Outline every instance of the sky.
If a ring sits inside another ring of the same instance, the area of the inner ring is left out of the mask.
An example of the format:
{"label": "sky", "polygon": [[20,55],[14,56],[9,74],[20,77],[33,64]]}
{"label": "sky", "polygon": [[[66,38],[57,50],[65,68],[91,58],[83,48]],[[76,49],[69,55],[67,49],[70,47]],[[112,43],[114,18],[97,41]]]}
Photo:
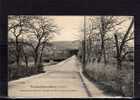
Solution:
{"label": "sky", "polygon": [[[84,16],[68,16],[64,15],[66,16],[47,16],[54,20],[54,23],[58,26],[59,30],[60,31],[56,33],[52,40],[49,41],[71,41],[78,40],[82,38],[83,38],[83,33],[80,32],[80,30],[83,26],[84,20]],[[126,28],[128,28],[129,23],[130,25],[130,20],[128,23],[127,20],[124,24],[123,28],[124,28],[126,32]],[[90,16],[86,16],[86,18],[88,17]],[[122,27],[121,25],[120,27]],[[133,44],[133,41],[132,42]]]}
{"label": "sky", "polygon": [[[53,19],[54,19],[54,21],[57,25],[60,30],[58,34],[57,32],[58,35],[54,35],[56,36],[51,40],[54,41],[69,41],[80,40],[78,39],[82,38],[82,34],[81,34],[80,30],[83,25],[84,21],[84,16],[48,16]],[[130,21],[126,21],[123,25],[123,30],[124,28],[125,32],[130,24]],[[129,43],[130,45],[134,45],[134,41],[130,41]]]}
{"label": "sky", "polygon": [[52,40],[53,41],[72,41],[77,40],[79,39],[80,29],[81,25],[82,27],[83,19],[85,17],[81,16],[48,16],[53,19],[54,19],[54,21],[57,25],[59,29],[59,31]]}

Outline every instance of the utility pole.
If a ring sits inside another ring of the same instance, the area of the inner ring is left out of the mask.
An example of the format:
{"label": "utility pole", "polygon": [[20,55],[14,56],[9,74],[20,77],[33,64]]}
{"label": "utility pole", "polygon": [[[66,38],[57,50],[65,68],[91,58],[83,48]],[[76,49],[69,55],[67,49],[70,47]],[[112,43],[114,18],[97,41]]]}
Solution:
{"label": "utility pole", "polygon": [[83,73],[85,70],[85,65],[86,57],[85,59],[86,55],[85,57],[86,53],[85,55],[86,52],[86,48],[85,47],[86,43],[85,45],[86,39],[86,35],[85,37],[86,33],[86,16],[84,16],[84,34],[83,47]]}

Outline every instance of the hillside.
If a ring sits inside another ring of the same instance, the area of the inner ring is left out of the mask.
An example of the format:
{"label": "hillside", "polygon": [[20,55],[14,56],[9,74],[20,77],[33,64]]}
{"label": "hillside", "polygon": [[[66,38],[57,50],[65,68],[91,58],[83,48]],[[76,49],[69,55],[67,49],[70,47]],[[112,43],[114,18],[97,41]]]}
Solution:
{"label": "hillside", "polygon": [[58,49],[78,49],[80,44],[80,41],[78,40],[74,41],[55,41],[51,42],[54,47]]}

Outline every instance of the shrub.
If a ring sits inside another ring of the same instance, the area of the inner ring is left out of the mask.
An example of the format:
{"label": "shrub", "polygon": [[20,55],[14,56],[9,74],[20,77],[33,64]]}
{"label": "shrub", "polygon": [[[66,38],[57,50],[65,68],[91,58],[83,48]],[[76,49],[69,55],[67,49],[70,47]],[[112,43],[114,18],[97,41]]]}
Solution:
{"label": "shrub", "polygon": [[112,64],[104,65],[103,63],[99,63],[95,62],[94,64],[92,63],[88,64],[86,67],[87,74],[94,80],[97,81],[104,83],[106,85],[110,85],[111,88],[112,86],[112,90],[120,93],[120,89],[119,91],[118,87],[120,84],[118,84],[117,79],[121,74],[121,84],[122,89],[121,94],[122,92],[124,96],[133,96],[133,80],[134,82],[133,75],[133,69],[134,65],[129,62],[126,63],[126,62],[122,64],[123,69],[119,72],[118,73],[116,64]]}
{"label": "shrub", "polygon": [[37,69],[38,67],[38,72],[44,72],[43,65],[44,64],[38,64]]}
{"label": "shrub", "polygon": [[24,77],[29,76],[43,72],[42,70],[42,66],[40,64],[39,68],[39,72],[38,69],[38,68],[33,66],[27,67],[23,65],[17,66],[15,65],[17,64],[11,64],[13,65],[8,65],[8,80],[13,80]]}

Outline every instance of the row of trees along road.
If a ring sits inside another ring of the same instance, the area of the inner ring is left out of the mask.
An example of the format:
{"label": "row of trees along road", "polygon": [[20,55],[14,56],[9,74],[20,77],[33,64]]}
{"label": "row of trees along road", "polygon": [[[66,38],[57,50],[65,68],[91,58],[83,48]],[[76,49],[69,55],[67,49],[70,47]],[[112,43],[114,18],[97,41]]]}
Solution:
{"label": "row of trees along road", "polygon": [[[85,59],[85,63],[83,67],[86,67],[87,64],[88,66],[88,63],[94,63],[95,61],[99,63],[104,63],[104,66],[113,62],[112,58],[116,60],[117,70],[118,68],[118,76],[122,74],[119,73],[121,71],[122,67],[122,63],[130,53],[133,54],[134,52],[131,48],[130,50],[131,46],[133,49],[134,43],[133,45],[134,39],[134,20],[132,16],[86,16],[85,26],[82,29],[82,33],[85,32],[85,39],[83,39],[79,55],[83,56],[82,57],[81,61],[84,61]],[[121,75],[120,78],[118,80],[118,84],[120,84],[120,90],[121,88]],[[84,41],[85,43],[84,45],[83,43]],[[82,68],[84,69],[86,68]]]}
{"label": "row of trees along road", "polygon": [[23,58],[26,63],[27,68],[28,66],[28,62],[29,54],[26,49],[27,47],[30,48],[31,48],[31,53],[34,60],[34,66],[37,67],[42,63],[42,54],[45,47],[45,46],[49,45],[49,41],[58,30],[57,26],[55,24],[51,18],[44,16],[8,16],[8,35],[9,39],[7,39],[11,42],[10,40],[12,40],[12,42],[14,42],[15,49],[15,53],[17,66],[19,66]]}

